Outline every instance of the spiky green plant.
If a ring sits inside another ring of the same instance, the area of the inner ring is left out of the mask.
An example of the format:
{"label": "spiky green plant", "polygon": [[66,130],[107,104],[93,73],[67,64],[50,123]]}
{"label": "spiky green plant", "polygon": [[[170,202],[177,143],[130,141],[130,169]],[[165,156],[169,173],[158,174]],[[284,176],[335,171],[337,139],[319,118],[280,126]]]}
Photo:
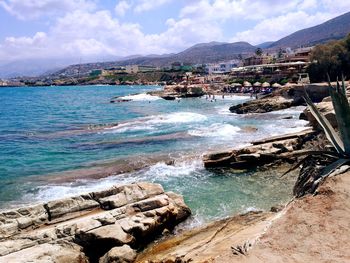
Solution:
{"label": "spiky green plant", "polygon": [[[329,89],[334,109],[339,131],[339,136],[338,134],[324,115],[320,112],[316,106],[311,100],[306,91],[305,94],[304,99],[309,107],[310,111],[324,131],[327,138],[332,144],[336,151],[306,151],[301,154],[308,155],[285,173],[282,176],[303,165],[303,166],[293,190],[294,194],[298,197],[302,196],[306,193],[313,193],[321,182],[338,168],[350,162],[350,106],[346,94],[346,89],[344,79],[341,85],[338,80],[336,87],[333,87],[329,80]],[[317,163],[327,163],[322,170]]]}
{"label": "spiky green plant", "polygon": [[337,83],[336,87],[333,87],[329,80],[329,90],[337,122],[340,136],[332,126],[324,115],[320,112],[316,106],[309,97],[306,92],[304,98],[306,102],[309,107],[312,114],[316,119],[325,132],[327,138],[332,144],[336,150],[338,159],[323,170],[321,177],[324,177],[328,175],[336,169],[350,161],[350,106],[346,94],[346,90],[345,83],[343,78],[341,85],[337,79]]}

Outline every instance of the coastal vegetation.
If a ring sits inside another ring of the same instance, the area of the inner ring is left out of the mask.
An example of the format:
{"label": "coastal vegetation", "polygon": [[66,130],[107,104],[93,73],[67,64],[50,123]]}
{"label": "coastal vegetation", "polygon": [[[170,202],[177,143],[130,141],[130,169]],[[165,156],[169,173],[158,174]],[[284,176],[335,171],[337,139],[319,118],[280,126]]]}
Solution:
{"label": "coastal vegetation", "polygon": [[332,81],[336,80],[337,76],[344,74],[345,78],[350,78],[350,33],[346,38],[339,40],[330,42],[326,44],[316,46],[313,50],[311,54],[311,58],[312,64],[310,65],[308,70],[309,72],[311,82],[321,82],[327,80],[327,73]]}
{"label": "coastal vegetation", "polygon": [[313,193],[322,181],[336,170],[350,161],[350,108],[346,93],[346,88],[344,80],[343,80],[341,85],[338,80],[334,88],[329,81],[329,90],[333,107],[335,112],[335,117],[338,125],[339,133],[336,131],[328,120],[318,109],[305,92],[305,100],[312,114],[322,128],[328,140],[332,145],[334,150],[325,150],[311,153],[294,167],[298,167],[302,163],[304,163],[303,168],[300,173],[299,177],[294,188],[294,195],[301,196],[308,192]]}

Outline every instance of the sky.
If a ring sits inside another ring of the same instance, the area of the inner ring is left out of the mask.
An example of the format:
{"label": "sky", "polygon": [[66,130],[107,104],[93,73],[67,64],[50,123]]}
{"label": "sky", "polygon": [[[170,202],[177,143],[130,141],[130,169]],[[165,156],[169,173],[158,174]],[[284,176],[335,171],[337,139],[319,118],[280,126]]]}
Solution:
{"label": "sky", "polygon": [[298,30],[319,24],[344,13],[350,11],[350,1],[342,0],[226,0],[92,0],[0,0],[0,62],[9,62],[28,59],[43,59],[52,58],[87,57],[99,59],[114,57],[122,57],[131,55],[162,54],[179,52],[195,44],[213,41],[226,42],[246,41],[254,45],[268,41],[275,41]]}

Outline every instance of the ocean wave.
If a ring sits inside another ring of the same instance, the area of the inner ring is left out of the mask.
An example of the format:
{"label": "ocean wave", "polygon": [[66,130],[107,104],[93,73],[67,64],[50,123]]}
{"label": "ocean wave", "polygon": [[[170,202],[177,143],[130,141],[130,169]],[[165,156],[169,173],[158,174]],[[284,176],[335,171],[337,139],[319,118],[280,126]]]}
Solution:
{"label": "ocean wave", "polygon": [[297,115],[304,111],[306,107],[304,106],[295,106],[297,107],[293,107],[285,109],[269,112],[269,114],[278,114],[289,115],[287,114],[292,115]]}
{"label": "ocean wave", "polygon": [[158,163],[152,166],[144,173],[145,179],[152,180],[153,182],[158,181],[156,182],[162,181],[162,182],[170,180],[173,178],[196,175],[196,171],[200,171],[204,168],[202,160],[196,159],[198,160],[193,160],[177,162],[173,165],[168,165],[163,162]]}
{"label": "ocean wave", "polygon": [[22,203],[37,203],[60,199],[90,192],[105,190],[115,185],[124,185],[142,181],[153,182],[166,182],[181,177],[187,176],[200,175],[200,170],[204,169],[203,162],[199,159],[196,160],[180,161],[172,165],[168,165],[164,162],[160,162],[156,164],[139,171],[102,178],[97,180],[95,179],[91,180],[87,179],[79,180],[71,183],[46,185],[36,187],[35,189],[22,196]]}
{"label": "ocean wave", "polygon": [[177,112],[175,113],[157,115],[141,118],[131,121],[119,124],[115,126],[111,127],[105,128],[102,134],[107,133],[122,133],[140,131],[151,131],[156,130],[160,126],[164,125],[182,123],[182,124],[202,122],[208,119],[206,116],[201,114],[189,112]]}
{"label": "ocean wave", "polygon": [[153,118],[147,121],[147,123],[152,124],[162,124],[181,123],[187,123],[202,122],[208,119],[207,118],[206,116],[201,114],[190,112],[174,112],[176,113],[165,114],[163,115],[153,116]]}
{"label": "ocean wave", "polygon": [[216,123],[206,127],[202,127],[192,130],[191,129],[188,133],[193,136],[206,137],[217,137],[226,138],[231,137],[237,134],[237,132],[241,130],[239,127],[231,125],[232,124],[224,124]]}
{"label": "ocean wave", "polygon": [[137,94],[124,96],[122,97],[118,97],[119,100],[123,100],[140,101],[153,101],[161,99],[160,97],[151,95],[150,94],[142,93],[141,94]]}

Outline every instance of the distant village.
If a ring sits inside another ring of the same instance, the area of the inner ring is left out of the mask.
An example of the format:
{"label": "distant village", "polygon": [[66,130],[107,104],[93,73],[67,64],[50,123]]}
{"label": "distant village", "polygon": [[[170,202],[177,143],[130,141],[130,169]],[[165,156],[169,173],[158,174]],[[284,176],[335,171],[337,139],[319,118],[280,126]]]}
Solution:
{"label": "distant village", "polygon": [[308,66],[310,63],[310,54],[313,47],[290,49],[282,49],[270,53],[258,48],[254,54],[244,57],[240,56],[236,59],[217,63],[191,65],[193,64],[176,62],[166,67],[160,67],[140,65],[132,65],[104,68],[98,68],[98,62],[95,69],[93,63],[70,66],[65,69],[49,75],[34,77],[20,77],[8,79],[0,79],[0,87],[15,86],[51,86],[74,85],[92,85],[96,84],[117,85],[165,85],[181,87],[181,86],[196,85],[204,89],[209,85],[223,89],[227,92],[248,92],[252,86],[260,88],[268,88],[275,84],[275,86],[285,84],[289,82],[297,83],[298,82],[309,82],[307,71]]}

